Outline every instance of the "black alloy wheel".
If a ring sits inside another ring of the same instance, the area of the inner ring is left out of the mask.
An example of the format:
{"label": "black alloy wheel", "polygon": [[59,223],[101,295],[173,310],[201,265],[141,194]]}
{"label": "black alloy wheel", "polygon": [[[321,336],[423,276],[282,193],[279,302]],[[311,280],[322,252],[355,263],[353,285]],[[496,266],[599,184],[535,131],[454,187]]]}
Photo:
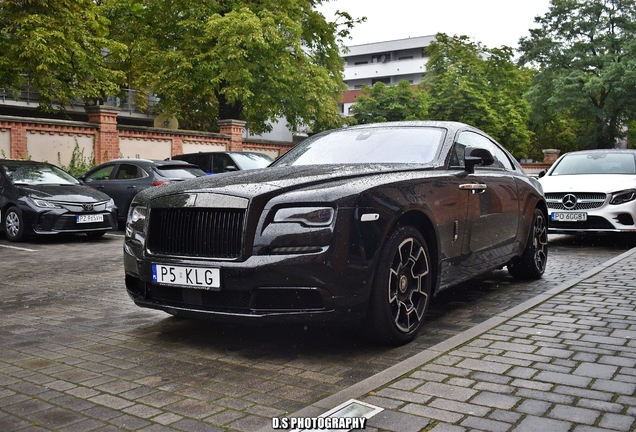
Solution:
{"label": "black alloy wheel", "polygon": [[433,279],[430,264],[430,257],[426,242],[418,230],[410,226],[397,228],[388,239],[384,248],[381,253],[370,302],[370,313],[368,319],[371,323],[375,339],[382,343],[392,345],[399,345],[409,342],[415,338],[423,323],[431,299]]}
{"label": "black alloy wheel", "polygon": [[537,208],[534,212],[532,225],[529,238],[523,253],[520,257],[513,259],[508,265],[508,271],[514,278],[521,279],[537,279],[541,278],[547,266],[548,252],[548,231],[547,220],[544,212]]}

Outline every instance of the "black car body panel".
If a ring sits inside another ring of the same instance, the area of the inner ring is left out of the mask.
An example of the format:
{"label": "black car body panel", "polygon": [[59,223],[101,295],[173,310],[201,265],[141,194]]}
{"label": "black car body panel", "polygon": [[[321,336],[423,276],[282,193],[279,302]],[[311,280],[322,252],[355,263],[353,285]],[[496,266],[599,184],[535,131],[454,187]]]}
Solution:
{"label": "black car body panel", "polygon": [[[400,226],[412,226],[421,232],[428,245],[437,291],[503,265],[522,255],[530,241],[534,209],[546,210],[539,183],[528,177],[510,155],[497,146],[497,155],[506,158],[509,169],[479,168],[473,173],[462,167],[452,167],[451,154],[460,133],[468,131],[489,139],[486,135],[466,125],[446,122],[406,122],[348,128],[355,132],[390,127],[441,129],[443,137],[435,154],[421,163],[354,163],[285,165],[285,156],[267,169],[222,174],[144,191],[135,198],[127,226],[124,253],[127,290],[136,304],[177,314],[192,314],[225,320],[357,320],[367,315],[381,252],[391,234]],[[156,283],[152,265],[189,268],[218,269],[221,287],[199,287],[193,279],[181,286]],[[296,208],[305,209],[319,221],[294,219]],[[220,226],[227,226],[210,235],[208,231]],[[230,254],[222,248],[232,244],[233,248]]]}
{"label": "black car body panel", "polygon": [[[10,178],[7,173],[7,168],[23,167],[27,166],[34,171],[41,169],[51,169],[62,170],[47,163],[30,161],[0,160],[0,229],[6,232],[7,227],[6,214],[11,209],[18,209],[18,213],[23,220],[23,229],[16,240],[20,240],[22,235],[27,236],[35,234],[88,233],[100,234],[116,228],[117,208],[107,195],[82,185],[66,173],[68,180],[61,179],[59,183],[43,183],[37,182],[26,184]],[[91,222],[78,222],[78,216],[96,219]]]}

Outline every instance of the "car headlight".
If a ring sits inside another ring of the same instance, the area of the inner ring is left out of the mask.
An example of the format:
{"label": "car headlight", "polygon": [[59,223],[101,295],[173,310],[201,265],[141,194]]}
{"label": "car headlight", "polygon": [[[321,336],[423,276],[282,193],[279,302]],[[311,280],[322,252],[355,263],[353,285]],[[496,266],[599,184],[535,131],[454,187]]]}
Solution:
{"label": "car headlight", "polygon": [[625,203],[632,201],[636,198],[636,190],[630,189],[631,190],[626,190],[613,193],[610,202],[611,205],[617,205]]}
{"label": "car headlight", "polygon": [[40,208],[52,208],[50,209],[56,208],[60,208],[62,207],[58,205],[49,201],[40,199],[35,199],[31,198],[31,202],[36,206]]}
{"label": "car headlight", "polygon": [[300,223],[304,225],[312,227],[329,226],[333,221],[335,210],[330,207],[293,207],[291,208],[281,208],[277,210],[274,216],[273,222],[283,222]]}
{"label": "car headlight", "polygon": [[111,198],[107,204],[107,208],[111,208],[111,209],[115,207],[116,207],[114,200]]}
{"label": "car headlight", "polygon": [[147,206],[131,204],[127,218],[125,236],[130,238],[137,237],[139,233],[143,233],[145,229],[148,211]]}

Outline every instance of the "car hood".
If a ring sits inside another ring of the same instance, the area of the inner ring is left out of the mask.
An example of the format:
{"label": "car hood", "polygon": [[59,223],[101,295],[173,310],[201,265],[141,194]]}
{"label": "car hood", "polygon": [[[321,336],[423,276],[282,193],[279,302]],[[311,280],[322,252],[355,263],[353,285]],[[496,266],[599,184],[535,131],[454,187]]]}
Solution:
{"label": "car hood", "polygon": [[110,200],[110,197],[101,192],[84,185],[16,185],[17,189],[22,196],[38,199],[45,199],[54,201],[65,202],[91,203]]}
{"label": "car hood", "polygon": [[604,174],[591,174],[589,175],[571,175],[549,176],[542,177],[539,181],[542,185],[545,193],[564,192],[586,192],[609,193],[615,192],[636,187],[636,176],[632,175]]}
{"label": "car hood", "polygon": [[248,198],[273,192],[304,188],[332,182],[345,181],[352,181],[362,178],[368,178],[369,185],[374,184],[373,177],[379,174],[395,173],[396,179],[410,172],[431,170],[433,166],[420,164],[361,164],[357,165],[315,165],[274,167],[234,172],[199,178],[178,183],[144,190],[140,194],[147,199],[152,199],[167,195],[193,191],[200,192],[215,192]]}

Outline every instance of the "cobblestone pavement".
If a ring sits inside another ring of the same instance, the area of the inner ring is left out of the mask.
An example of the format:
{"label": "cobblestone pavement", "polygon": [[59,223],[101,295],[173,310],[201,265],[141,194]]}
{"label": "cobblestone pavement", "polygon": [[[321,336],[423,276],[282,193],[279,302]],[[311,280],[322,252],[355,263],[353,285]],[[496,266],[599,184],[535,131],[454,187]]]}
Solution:
{"label": "cobblestone pavement", "polygon": [[351,397],[385,409],[367,422],[367,431],[435,432],[490,431],[598,432],[636,430],[636,252],[636,248],[613,260],[601,270],[597,268],[585,274],[575,284],[564,284],[476,327],[350,388],[290,416],[315,416]]}
{"label": "cobblestone pavement", "polygon": [[[272,417],[286,416],[356,388],[358,384],[426,353],[433,353],[440,342],[455,339],[482,326],[490,318],[558,286],[634,246],[632,237],[551,238],[550,265],[542,281],[514,282],[503,269],[443,293],[434,301],[426,327],[416,341],[401,348],[380,347],[361,340],[352,330],[326,327],[278,326],[254,327],[234,326],[172,318],[160,312],[136,308],[123,288],[122,237],[112,234],[96,241],[80,236],[38,239],[16,245],[0,240],[0,431],[182,430],[186,431],[229,430],[251,431],[270,426]],[[466,375],[441,377],[444,372],[425,369],[362,396],[372,403],[396,404],[374,418],[377,422],[389,413],[422,421],[422,409],[435,409],[458,415],[462,412],[435,407],[445,401],[434,394],[435,388],[457,387],[466,393],[447,400],[457,404],[486,405],[473,402],[476,396],[486,399],[501,392],[510,398],[520,398],[519,391],[546,391],[542,388],[518,388],[511,382],[529,378],[510,374],[536,369],[535,379],[568,376],[564,370],[595,361],[554,358],[536,351],[550,348],[551,335],[545,340],[530,340],[535,349],[525,355],[550,358],[544,370],[537,366],[538,361],[510,356],[516,362],[502,372],[474,371]],[[515,351],[512,347],[505,350],[491,344],[506,343],[521,347],[520,336],[494,335],[508,340],[491,339],[488,346],[468,345],[449,357],[458,362],[445,364],[433,359],[431,365],[470,371],[465,362],[500,363],[484,357]],[[510,425],[542,413],[490,408],[487,413],[440,419],[431,416],[431,421],[445,420],[471,428],[484,427],[470,421],[486,420]],[[541,311],[536,325],[516,318],[500,331],[516,334],[534,326],[554,326]],[[386,395],[398,390],[418,397],[408,403]],[[627,413],[580,405],[576,408],[622,415]],[[594,335],[595,326],[575,340],[593,336],[617,338],[616,334]],[[589,378],[592,393],[608,391],[593,387],[600,377]],[[475,372],[494,377],[478,384]],[[582,384],[567,382],[558,385],[582,390]],[[624,365],[615,365],[620,376],[629,376]],[[401,389],[408,380],[422,381],[417,386]],[[500,418],[504,412],[519,416],[516,421]],[[566,419],[548,415],[547,419],[567,423]],[[555,402],[545,410],[551,414],[559,403]],[[437,381],[425,375],[433,373],[440,375]],[[581,399],[555,390],[554,394]],[[612,398],[606,404],[622,404]]]}

